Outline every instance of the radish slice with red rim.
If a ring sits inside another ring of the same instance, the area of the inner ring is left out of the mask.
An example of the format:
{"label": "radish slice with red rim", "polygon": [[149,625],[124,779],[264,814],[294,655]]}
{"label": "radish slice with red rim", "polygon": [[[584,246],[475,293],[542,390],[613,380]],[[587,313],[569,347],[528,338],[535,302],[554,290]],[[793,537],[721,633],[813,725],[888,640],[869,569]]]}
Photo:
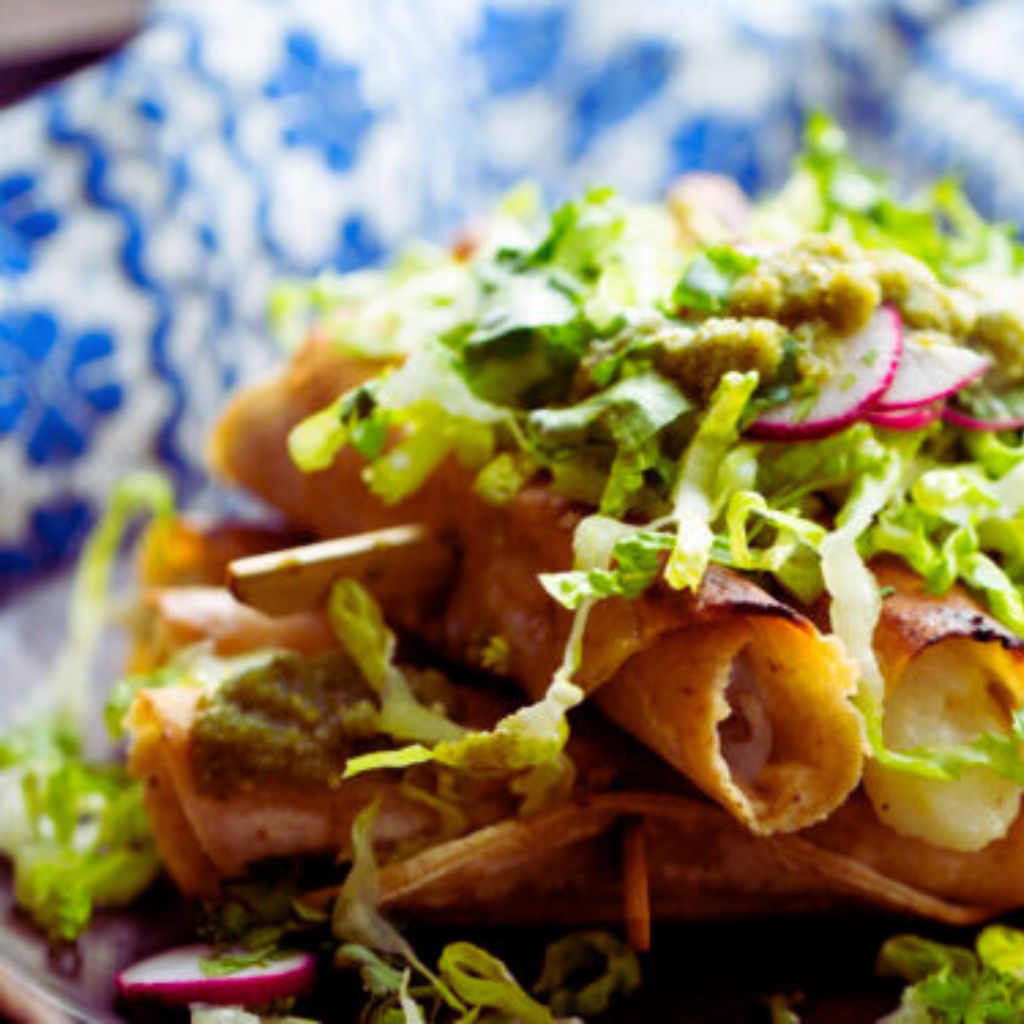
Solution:
{"label": "radish slice with red rim", "polygon": [[990,366],[988,357],[971,349],[949,345],[926,345],[912,338],[904,338],[899,366],[890,386],[879,398],[874,408],[883,412],[894,412],[929,405],[954,393],[981,377]]}
{"label": "radish slice with red rim", "polygon": [[842,366],[810,402],[794,400],[767,411],[750,425],[749,434],[759,438],[791,440],[820,437],[839,430],[861,417],[890,386],[899,366],[902,344],[902,331],[898,312],[884,305],[874,312],[864,327],[842,342]]}
{"label": "radish slice with red rim", "polygon": [[315,957],[304,952],[287,953],[269,962],[242,967],[233,973],[212,975],[204,972],[203,965],[206,961],[216,962],[215,953],[208,945],[195,944],[166,951],[139,962],[121,972],[117,979],[118,991],[127,998],[148,998],[176,1004],[205,1003],[215,1005],[260,1005],[302,993],[312,985],[315,971]]}
{"label": "radish slice with red rim", "polygon": [[877,406],[868,412],[866,416],[867,421],[874,426],[895,431],[910,431],[924,428],[938,421],[942,415],[942,402],[933,405],[914,408],[905,410],[889,411],[881,409]]}
{"label": "radish slice with red rim", "polygon": [[991,418],[983,418],[974,416],[959,408],[947,406],[943,412],[943,419],[954,425],[973,430],[1005,431],[1018,430],[1024,428],[1024,416],[1007,416]]}

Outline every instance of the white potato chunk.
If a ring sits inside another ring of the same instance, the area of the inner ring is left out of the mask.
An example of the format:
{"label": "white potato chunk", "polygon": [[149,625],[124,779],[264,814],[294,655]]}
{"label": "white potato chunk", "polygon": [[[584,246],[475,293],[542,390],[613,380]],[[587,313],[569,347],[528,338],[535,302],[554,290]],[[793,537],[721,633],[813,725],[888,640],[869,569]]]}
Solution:
{"label": "white potato chunk", "polygon": [[[996,656],[995,646],[955,637],[934,645],[913,660],[900,682],[888,692],[883,727],[886,745],[895,750],[950,745],[972,740],[986,732],[1008,732],[1007,695],[1013,688],[1000,681],[1000,673],[1011,670],[1007,660]],[[1005,835],[1018,815],[1022,789],[984,768],[969,768],[955,781],[925,779],[870,763],[865,766],[864,785],[879,817],[896,831],[954,851],[977,851]]]}

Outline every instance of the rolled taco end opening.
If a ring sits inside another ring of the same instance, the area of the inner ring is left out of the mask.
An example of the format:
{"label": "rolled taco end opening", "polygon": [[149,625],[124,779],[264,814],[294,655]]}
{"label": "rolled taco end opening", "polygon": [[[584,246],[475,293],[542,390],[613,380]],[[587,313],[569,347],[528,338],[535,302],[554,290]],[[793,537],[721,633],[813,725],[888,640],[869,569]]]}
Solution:
{"label": "rolled taco end opening", "polygon": [[608,715],[664,757],[751,830],[763,834],[796,830],[822,819],[840,803],[859,781],[862,759],[861,721],[849,701],[854,685],[853,668],[840,647],[817,633],[809,623],[771,614],[735,614],[709,624],[677,630],[628,660],[613,681],[599,687],[594,699]]}
{"label": "rolled taco end opening", "polygon": [[719,748],[733,779],[741,788],[749,787],[765,767],[772,755],[773,729],[748,644],[736,653],[726,671],[728,675],[724,693],[728,713],[717,724]]}
{"label": "rolled taco end opening", "polygon": [[723,684],[724,713],[716,726],[720,755],[732,784],[749,804],[762,831],[786,831],[822,817],[853,788],[858,780],[861,761],[859,722],[847,699],[852,685],[847,664],[826,639],[814,636],[798,624],[768,618],[749,622],[750,638],[731,658]]}

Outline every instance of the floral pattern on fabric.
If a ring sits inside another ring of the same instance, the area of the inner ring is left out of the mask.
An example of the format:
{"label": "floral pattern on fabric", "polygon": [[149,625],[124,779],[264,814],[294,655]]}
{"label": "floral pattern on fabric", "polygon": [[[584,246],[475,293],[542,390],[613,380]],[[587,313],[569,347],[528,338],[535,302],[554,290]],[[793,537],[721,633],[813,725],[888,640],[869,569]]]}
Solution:
{"label": "floral pattern on fabric", "polygon": [[1024,219],[1024,81],[1019,58],[1024,9],[1005,0],[725,0],[717,4],[667,4],[654,0],[388,0],[155,0],[143,31],[114,57],[0,114],[0,489],[0,589],[70,556],[118,474],[153,462],[171,471],[182,490],[205,501],[202,460],[205,431],[230,390],[280,357],[265,328],[266,301],[275,278],[379,264],[408,237],[423,235],[443,243],[513,183],[534,177],[552,201],[594,183],[609,183],[633,195],[657,195],[679,172],[696,167],[731,173],[753,190],[783,176],[807,109],[825,106],[850,127],[862,152],[918,175],[956,169],[988,212]]}

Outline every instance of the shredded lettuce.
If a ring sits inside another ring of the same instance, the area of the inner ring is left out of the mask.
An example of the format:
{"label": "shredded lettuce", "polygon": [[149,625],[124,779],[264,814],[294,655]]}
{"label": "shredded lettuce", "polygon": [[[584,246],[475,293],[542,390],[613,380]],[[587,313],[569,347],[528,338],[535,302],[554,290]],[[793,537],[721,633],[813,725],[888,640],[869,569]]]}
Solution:
{"label": "shredded lettuce", "polygon": [[456,942],[445,946],[438,963],[438,972],[454,992],[469,1006],[497,1010],[524,1024],[555,1024],[550,1010],[527,995],[503,963],[479,947],[466,942]]}
{"label": "shredded lettuce", "polygon": [[831,596],[830,615],[832,627],[860,668],[860,685],[869,698],[881,702],[885,684],[874,652],[873,638],[881,610],[881,598],[878,584],[857,550],[857,542],[869,527],[873,519],[899,488],[901,465],[894,453],[889,452],[876,473],[861,475],[854,484],[849,499],[836,517],[836,527],[821,543],[819,548],[824,582]]}
{"label": "shredded lettuce", "polygon": [[800,1017],[793,1008],[793,1003],[797,1001],[779,993],[768,998],[767,1005],[771,1024],[800,1024]]}
{"label": "shredded lettuce", "polygon": [[[358,814],[352,826],[352,865],[336,899],[331,922],[333,935],[343,944],[339,951],[340,963],[357,963],[371,994],[388,1002],[397,1002],[411,1024],[416,1018],[409,1015],[421,1012],[409,993],[409,972],[413,971],[427,982],[431,996],[457,1014],[459,1021],[468,1020],[469,1007],[493,1005],[479,1000],[480,993],[470,986],[462,985],[463,991],[456,993],[449,983],[452,976],[462,983],[463,974],[449,971],[447,977],[440,964],[436,974],[424,965],[408,942],[379,911],[379,886],[373,848],[373,829],[379,810],[379,802],[373,802]],[[496,987],[502,991],[519,991],[515,980],[508,976]],[[383,958],[395,958],[407,968],[400,973]]]}
{"label": "shredded lettuce", "polygon": [[313,328],[347,353],[375,360],[388,359],[415,351],[429,338],[445,333],[472,313],[478,300],[476,286],[468,267],[443,249],[421,244],[406,249],[387,271],[367,270],[345,275],[323,274],[311,281],[287,280],[277,285],[270,298],[268,311],[271,330],[286,347],[295,347]]}
{"label": "shredded lettuce", "polygon": [[[883,744],[884,688],[872,644],[882,600],[869,563],[880,554],[896,555],[920,575],[934,595],[962,583],[1008,628],[1024,637],[1024,449],[1019,435],[963,430],[942,422],[914,431],[885,431],[862,421],[821,439],[751,442],[742,436],[763,410],[798,397],[831,373],[844,336],[822,305],[836,283],[839,304],[895,303],[906,327],[985,349],[1011,384],[1024,372],[1024,316],[999,289],[1024,268],[1024,249],[1009,228],[984,221],[952,180],[905,200],[886,177],[854,161],[842,131],[820,112],[808,119],[804,149],[789,184],[756,208],[743,246],[706,244],[673,220],[672,212],[625,202],[608,189],[595,188],[543,218],[534,198],[496,216],[516,229],[490,233],[470,252],[406,267],[390,294],[382,276],[364,296],[321,305],[329,331],[409,295],[451,295],[410,346],[377,345],[377,357],[406,359],[297,427],[291,437],[292,456],[303,470],[323,469],[345,445],[364,454],[369,489],[391,504],[413,493],[452,456],[477,471],[475,489],[484,501],[504,505],[532,478],[590,509],[577,535],[605,533],[600,557],[590,558],[579,544],[572,568],[540,577],[550,596],[575,614],[572,644],[578,649],[591,607],[608,598],[634,599],[663,578],[674,588],[696,590],[713,562],[786,590],[804,608],[827,596],[833,628],[859,669],[859,707],[873,756],[898,769],[945,779],[977,763],[1016,780],[1015,735],[993,736],[944,750],[889,752]],[[569,708],[582,697],[572,680],[570,651],[544,700],[504,720],[494,731],[373,754],[350,763],[350,772],[431,760],[468,769],[535,765],[561,751]],[[769,380],[749,328],[765,317],[779,331]],[[394,314],[410,340],[420,308],[412,301]],[[1011,319],[985,341],[976,326],[989,314]],[[817,266],[819,260],[827,295],[801,283]],[[721,345],[697,344],[702,331]]]}
{"label": "shredded lettuce", "polygon": [[673,300],[680,307],[708,313],[721,313],[727,310],[732,287],[738,279],[755,267],[758,262],[758,258],[729,247],[715,246],[704,249],[693,258],[675,289]]}
{"label": "shredded lettuce", "polygon": [[458,739],[441,741],[430,747],[418,742],[398,749],[375,752],[349,758],[343,778],[350,778],[368,771],[390,768],[401,769],[430,761],[472,773],[512,773],[544,765],[560,757],[568,737],[567,712],[583,700],[583,692],[566,678],[556,678],[540,701],[520,708],[504,717],[489,731],[468,731]]}
{"label": "shredded lettuce", "polygon": [[619,449],[637,450],[693,407],[675,385],[653,370],[625,378],[573,406],[540,409],[529,414],[527,421],[533,440],[542,448],[554,450],[577,447],[589,441],[605,438]]}
{"label": "shredded lettuce", "polygon": [[499,721],[492,731],[473,732],[462,728],[437,711],[420,704],[401,671],[394,664],[395,638],[384,622],[379,606],[360,583],[346,578],[333,586],[328,605],[329,618],[337,636],[381,699],[377,729],[399,741],[413,741],[409,746],[369,753],[348,759],[344,778],[383,768],[404,768],[431,761],[472,772],[516,772],[558,759],[568,737],[566,712],[582,700],[582,691],[566,679],[556,679],[541,701],[514,711]]}
{"label": "shredded lettuce", "polygon": [[335,901],[331,924],[334,935],[341,941],[366,947],[378,953],[397,955],[423,974],[430,976],[430,972],[420,963],[410,945],[394,926],[381,915],[379,909],[379,885],[373,849],[373,830],[380,808],[378,801],[366,806],[356,817],[351,830],[352,865]]}
{"label": "shredded lettuce", "polygon": [[533,990],[551,1004],[543,1003],[526,992],[501,960],[474,944],[457,940],[442,949],[435,972],[422,962],[406,939],[385,919],[378,908],[379,890],[372,840],[373,827],[379,808],[375,802],[359,813],[352,829],[352,865],[336,901],[332,919],[332,933],[341,943],[335,954],[335,966],[358,969],[370,1001],[363,1018],[381,1024],[409,1024],[429,1020],[442,1024],[504,1024],[510,1020],[526,1024],[557,1024],[556,1015],[602,1013],[615,997],[628,995],[640,985],[640,969],[636,956],[621,942],[603,931],[573,934],[550,945],[545,953],[543,971]]}
{"label": "shredded lettuce", "polygon": [[87,698],[89,679],[101,637],[109,615],[109,597],[117,556],[126,532],[134,519],[145,513],[167,518],[174,513],[174,492],[166,478],[156,473],[140,472],[125,477],[112,492],[106,511],[86,541],[73,579],[66,638],[59,654],[49,685],[57,701],[57,712],[75,722],[80,721]]}
{"label": "shredded lettuce", "polygon": [[76,734],[44,723],[12,734],[0,743],[0,851],[14,862],[14,899],[52,942],[74,941],[90,923],[94,908],[122,906],[131,902],[154,881],[160,866],[142,802],[142,786],[121,767],[96,765],[85,761],[81,744]]}
{"label": "shredded lettuce", "polygon": [[674,539],[669,533],[644,530],[629,531],[612,548],[612,568],[577,569],[560,573],[541,574],[540,582],[551,596],[566,608],[576,610],[585,602],[615,596],[631,599],[643,593],[661,573],[665,554],[674,547]]}
{"label": "shredded lettuce", "polygon": [[67,638],[58,656],[49,693],[55,703],[39,720],[16,727],[0,740],[0,851],[14,862],[14,899],[51,941],[74,941],[86,928],[96,907],[122,906],[132,901],[152,883],[160,868],[142,801],[142,786],[120,766],[94,764],[86,757],[82,733],[92,668],[108,615],[115,563],[123,538],[134,517],[146,512],[165,517],[173,513],[174,495],[168,482],[157,474],[141,473],[126,477],[112,494],[107,510],[86,542],[72,585]]}
{"label": "shredded lettuce", "polygon": [[639,987],[641,978],[640,964],[636,954],[624,943],[609,933],[601,931],[585,931],[572,934],[550,944],[546,950],[541,975],[533,990],[544,996],[555,1014],[579,1014],[588,1016],[605,1012],[615,997],[628,995]]}
{"label": "shredded lettuce", "polygon": [[880,974],[901,979],[909,983],[896,1010],[883,1019],[886,1024],[926,1024],[931,1021],[946,1024],[995,1024],[1020,1020],[1024,1015],[1024,933],[1004,925],[991,925],[982,930],[977,938],[974,950],[940,943],[913,935],[901,935],[887,941],[880,952],[877,968]]}
{"label": "shredded lettuce", "polygon": [[379,731],[399,741],[414,740],[433,744],[459,741],[467,732],[440,712],[424,705],[417,699],[406,677],[395,663],[396,639],[385,623],[379,606],[366,589],[356,580],[347,578],[334,583],[329,597],[328,614],[331,625],[341,644],[357,664],[363,676],[380,698],[380,707],[376,724]]}
{"label": "shredded lettuce", "polygon": [[899,250],[920,260],[945,278],[952,278],[966,268],[1012,273],[1024,266],[1024,252],[1011,225],[988,224],[973,208],[956,179],[945,179],[915,198],[899,201],[885,175],[860,165],[850,154],[847,136],[830,117],[818,110],[809,116],[804,135],[804,149],[790,182],[777,196],[762,204],[755,214],[755,232],[771,238],[795,238],[811,232],[826,232],[852,238],[865,247]]}
{"label": "shredded lettuce", "polygon": [[720,464],[738,437],[742,415],[759,381],[756,373],[739,374],[731,372],[723,376],[711,398],[710,405],[684,455],[672,496],[673,514],[676,530],[676,540],[667,565],[666,578],[675,589],[697,590],[709,562],[714,539],[710,523],[715,503],[715,489]]}

